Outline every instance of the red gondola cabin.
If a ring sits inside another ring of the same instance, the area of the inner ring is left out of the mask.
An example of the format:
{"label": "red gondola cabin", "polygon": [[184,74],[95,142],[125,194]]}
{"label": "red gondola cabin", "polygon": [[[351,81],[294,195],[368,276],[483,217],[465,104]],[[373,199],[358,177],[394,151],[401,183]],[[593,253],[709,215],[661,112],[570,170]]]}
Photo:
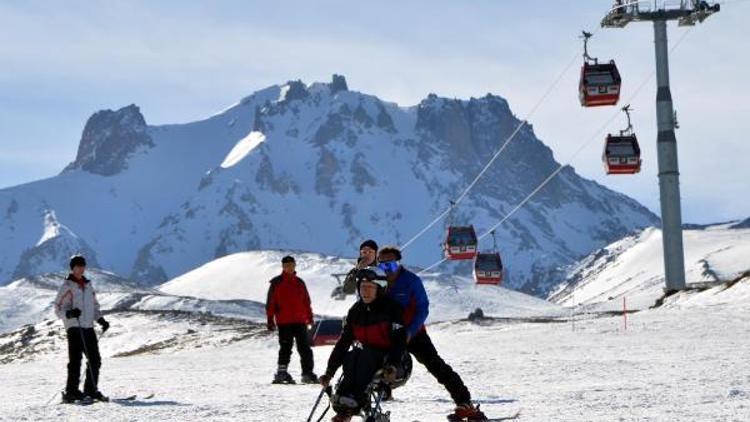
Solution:
{"label": "red gondola cabin", "polygon": [[473,226],[449,226],[446,239],[443,246],[445,258],[449,260],[462,260],[473,259],[477,253],[477,246],[478,240]]}
{"label": "red gondola cabin", "polygon": [[602,159],[607,175],[618,174],[634,174],[640,172],[642,160],[640,156],[641,152],[635,135],[616,136],[610,134],[607,137]]}
{"label": "red gondola cabin", "polygon": [[474,268],[474,275],[476,284],[481,284],[500,285],[503,280],[503,267],[501,258],[499,253],[478,253],[475,259]]}
{"label": "red gondola cabin", "polygon": [[581,72],[581,76],[579,86],[579,96],[581,104],[586,107],[615,105],[619,100],[621,84],[621,77],[614,61],[604,64],[588,63],[584,63]]}

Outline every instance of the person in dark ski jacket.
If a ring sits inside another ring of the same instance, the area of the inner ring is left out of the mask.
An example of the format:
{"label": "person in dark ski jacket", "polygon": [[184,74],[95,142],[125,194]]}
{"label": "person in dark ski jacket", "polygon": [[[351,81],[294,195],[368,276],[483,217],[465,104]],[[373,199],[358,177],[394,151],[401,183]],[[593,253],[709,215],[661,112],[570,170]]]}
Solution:
{"label": "person in dark ski jacket", "polygon": [[378,267],[386,273],[388,283],[387,294],[404,307],[404,322],[407,328],[407,350],[412,355],[447,389],[456,405],[454,412],[451,416],[457,420],[482,421],[487,417],[479,410],[479,406],[472,403],[470,393],[461,378],[439,355],[428,334],[424,325],[429,313],[429,301],[421,278],[401,265],[402,254],[399,248],[392,246],[387,246],[380,249],[378,256]]}
{"label": "person in dark ski jacket", "polygon": [[360,257],[359,255],[356,266],[349,271],[346,276],[343,285],[343,292],[346,294],[356,294],[356,274],[361,269],[376,265],[376,262],[378,246],[374,240],[368,239],[361,243],[359,250]]}
{"label": "person in dark ski jacket", "polygon": [[319,379],[324,388],[328,386],[337,369],[343,365],[343,376],[331,401],[336,414],[332,421],[337,422],[347,422],[367,404],[366,388],[373,380],[377,372],[382,369],[382,380],[389,384],[406,377],[404,362],[406,351],[406,333],[403,321],[403,309],[399,304],[385,294],[386,282],[384,272],[375,266],[357,271],[357,287],[360,298],[348,311],[344,324],[343,332],[330,355],[326,371]]}
{"label": "person in dark ski jacket", "polygon": [[[61,286],[56,297],[54,305],[55,313],[63,322],[66,332],[68,348],[67,382],[65,390],[62,394],[62,402],[69,403],[92,400],[101,401],[110,400],[98,390],[98,381],[101,362],[97,338],[94,328],[94,321],[102,327],[102,334],[109,329],[109,323],[104,319],[92,284],[84,275],[86,267],[86,259],[82,256],[72,256],[69,265],[71,272]],[[86,375],[83,393],[79,389],[82,354],[86,354],[87,364]]]}
{"label": "person in dark ski jacket", "polygon": [[313,371],[314,364],[313,353],[308,340],[308,327],[313,324],[313,315],[309,293],[303,280],[296,275],[296,263],[293,257],[285,256],[282,260],[282,274],[271,279],[266,301],[267,325],[268,330],[273,331],[278,328],[278,335],[280,347],[278,357],[278,367],[273,383],[295,383],[288,371],[288,366],[291,358],[292,346],[296,342],[297,350],[300,356],[302,371],[301,379],[303,383],[318,383],[318,377]]}

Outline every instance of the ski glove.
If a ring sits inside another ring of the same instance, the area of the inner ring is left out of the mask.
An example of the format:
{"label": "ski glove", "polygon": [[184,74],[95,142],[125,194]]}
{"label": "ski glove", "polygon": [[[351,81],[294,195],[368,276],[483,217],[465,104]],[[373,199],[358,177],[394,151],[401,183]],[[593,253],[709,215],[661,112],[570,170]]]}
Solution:
{"label": "ski glove", "polygon": [[77,308],[75,308],[68,310],[65,314],[66,318],[71,319],[79,318],[81,315],[81,310]]}
{"label": "ski glove", "polygon": [[328,387],[330,383],[332,377],[330,375],[324,374],[319,377],[319,383],[324,387]]}
{"label": "ski glove", "polygon": [[106,332],[109,329],[110,325],[103,317],[102,317],[98,319],[97,322],[101,326],[102,330],[102,334]]}
{"label": "ski glove", "polygon": [[390,384],[395,382],[397,378],[397,372],[398,372],[396,367],[392,365],[386,365],[383,370],[382,377],[385,382]]}
{"label": "ski glove", "polygon": [[273,319],[271,318],[269,318],[267,322],[267,329],[270,331],[275,331],[276,327],[276,326]]}

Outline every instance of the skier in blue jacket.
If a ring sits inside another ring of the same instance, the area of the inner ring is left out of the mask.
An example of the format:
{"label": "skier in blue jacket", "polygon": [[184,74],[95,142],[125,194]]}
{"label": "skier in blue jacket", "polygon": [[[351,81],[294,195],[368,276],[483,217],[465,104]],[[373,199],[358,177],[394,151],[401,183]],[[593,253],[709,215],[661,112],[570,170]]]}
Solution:
{"label": "skier in blue jacket", "polygon": [[385,272],[388,282],[387,294],[401,304],[404,309],[404,322],[407,328],[407,350],[447,389],[455,403],[456,407],[453,414],[449,415],[449,420],[485,421],[486,417],[471,400],[471,395],[461,378],[439,355],[430,338],[424,325],[429,313],[429,301],[422,281],[419,276],[403,267],[400,262],[402,258],[401,252],[397,247],[387,246],[380,249],[378,256],[378,267]]}

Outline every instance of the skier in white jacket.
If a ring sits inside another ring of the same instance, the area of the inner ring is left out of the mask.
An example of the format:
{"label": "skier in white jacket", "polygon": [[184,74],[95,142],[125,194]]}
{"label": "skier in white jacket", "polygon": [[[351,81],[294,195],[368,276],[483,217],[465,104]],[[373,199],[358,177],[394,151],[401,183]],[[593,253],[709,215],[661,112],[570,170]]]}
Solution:
{"label": "skier in white jacket", "polygon": [[[100,401],[109,401],[98,389],[98,380],[101,363],[97,337],[93,327],[95,322],[101,325],[103,334],[109,327],[109,323],[103,318],[94,289],[90,281],[84,277],[86,262],[84,256],[73,256],[70,261],[71,272],[63,283],[58,292],[54,305],[57,316],[62,319],[67,333],[68,351],[69,358],[66,388],[63,394],[63,402],[70,403],[95,400]],[[79,389],[82,354],[86,354],[87,362],[87,369],[83,393]]]}

